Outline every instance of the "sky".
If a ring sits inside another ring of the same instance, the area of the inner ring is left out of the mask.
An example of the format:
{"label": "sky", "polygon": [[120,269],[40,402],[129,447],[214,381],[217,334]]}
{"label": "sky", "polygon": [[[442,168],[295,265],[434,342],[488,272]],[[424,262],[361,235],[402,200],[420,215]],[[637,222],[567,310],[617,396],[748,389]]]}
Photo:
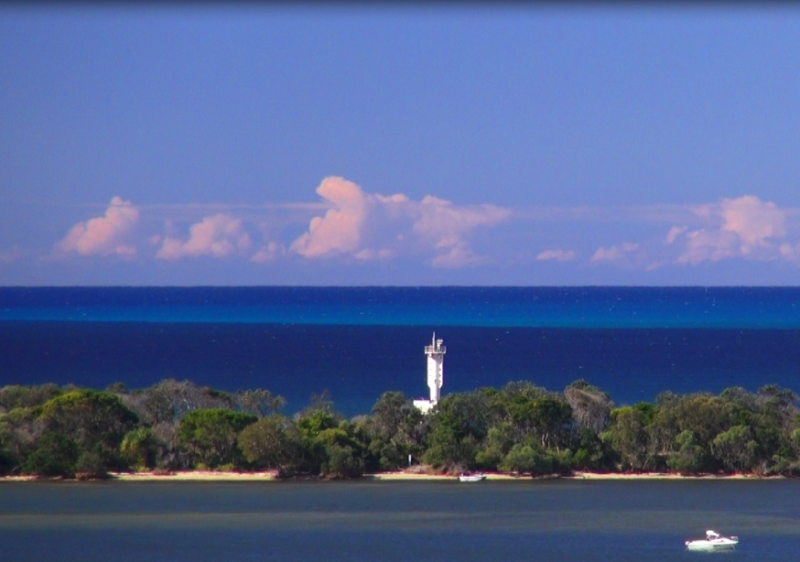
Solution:
{"label": "sky", "polygon": [[387,4],[130,4],[2,5],[0,13],[0,286],[135,285],[796,285],[800,279],[800,6],[792,4],[579,4],[401,3]]}

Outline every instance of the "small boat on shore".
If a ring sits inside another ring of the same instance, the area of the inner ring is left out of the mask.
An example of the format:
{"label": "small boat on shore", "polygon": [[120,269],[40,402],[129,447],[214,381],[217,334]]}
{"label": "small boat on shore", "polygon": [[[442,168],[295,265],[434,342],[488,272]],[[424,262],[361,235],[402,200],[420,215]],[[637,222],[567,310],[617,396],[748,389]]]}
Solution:
{"label": "small boat on shore", "polygon": [[459,477],[459,482],[477,482],[482,481],[486,479],[486,474],[478,474],[462,473]]}
{"label": "small boat on shore", "polygon": [[712,530],[706,530],[706,539],[701,539],[686,541],[685,544],[688,550],[709,551],[729,550],[734,549],[738,542],[738,537],[734,536],[724,537]]}

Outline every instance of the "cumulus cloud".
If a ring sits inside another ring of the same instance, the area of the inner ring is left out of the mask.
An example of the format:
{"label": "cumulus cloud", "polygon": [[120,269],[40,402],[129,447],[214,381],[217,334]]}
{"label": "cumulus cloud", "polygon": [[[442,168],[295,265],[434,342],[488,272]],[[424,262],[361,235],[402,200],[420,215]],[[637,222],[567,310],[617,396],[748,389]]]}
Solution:
{"label": "cumulus cloud", "polygon": [[339,177],[329,177],[324,179],[316,191],[318,195],[332,204],[333,208],[329,209],[323,217],[317,216],[311,220],[308,231],[295,240],[289,248],[293,251],[307,258],[319,257],[339,253],[355,253],[360,249],[363,227],[370,209],[375,203],[375,198],[368,197],[357,184]]}
{"label": "cumulus cloud", "polygon": [[594,253],[590,259],[591,262],[599,262],[618,261],[624,259],[629,254],[639,248],[639,244],[631,243],[625,243],[620,246],[615,245],[608,248],[599,247]]}
{"label": "cumulus cloud", "polygon": [[458,206],[448,201],[428,195],[420,201],[413,201],[403,194],[385,195],[365,193],[357,184],[340,177],[326,177],[317,189],[317,193],[332,206],[324,215],[313,217],[307,230],[290,245],[289,250],[307,258],[316,258],[349,255],[360,261],[389,258],[405,253],[432,252],[431,264],[437,267],[459,267],[479,263],[484,259],[474,254],[469,244],[469,237],[476,228],[496,224],[510,217],[510,211],[492,205]]}
{"label": "cumulus cloud", "polygon": [[555,260],[561,262],[573,260],[576,258],[576,253],[572,250],[553,249],[549,250],[545,250],[539,253],[536,257],[536,261],[542,261]]}
{"label": "cumulus cloud", "polygon": [[190,237],[185,242],[178,238],[172,237],[165,238],[156,256],[161,259],[170,260],[175,260],[187,257],[210,256],[218,258],[226,257],[238,252],[242,254],[248,250],[251,242],[248,234],[244,229],[241,220],[225,214],[219,214],[204,218],[201,222],[193,224],[189,229]]}
{"label": "cumulus cloud", "polygon": [[740,250],[743,254],[749,254],[754,248],[770,246],[768,239],[784,237],[785,233],[785,214],[772,202],[761,202],[759,198],[754,196],[745,196],[737,199],[723,199],[721,206],[721,214],[724,220],[723,230],[736,234],[741,241]]}
{"label": "cumulus cloud", "polygon": [[137,254],[136,247],[131,244],[129,238],[139,220],[139,210],[128,201],[124,201],[120,196],[114,196],[103,217],[93,218],[85,222],[80,222],[74,225],[63,239],[56,243],[54,247],[54,254],[63,255],[74,252],[80,255],[116,255],[126,257],[131,257]]}
{"label": "cumulus cloud", "polygon": [[685,227],[674,227],[667,233],[667,243],[671,244],[680,239],[684,242],[684,249],[677,259],[677,263],[691,264],[737,257],[757,259],[767,259],[787,254],[786,245],[776,248],[776,241],[786,236],[786,212],[780,209],[773,202],[763,202],[756,196],[745,196],[734,199],[723,198],[720,203],[699,206],[694,210],[698,216],[705,219],[709,224],[703,228],[691,230]]}

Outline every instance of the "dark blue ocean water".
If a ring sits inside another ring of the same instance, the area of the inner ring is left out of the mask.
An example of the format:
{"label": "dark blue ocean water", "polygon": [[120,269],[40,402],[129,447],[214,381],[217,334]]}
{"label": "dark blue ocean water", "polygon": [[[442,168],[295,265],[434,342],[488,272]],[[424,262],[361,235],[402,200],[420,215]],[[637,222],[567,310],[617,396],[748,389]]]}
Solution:
{"label": "dark blue ocean water", "polygon": [[305,406],[311,394],[329,390],[338,409],[348,415],[367,412],[383,390],[400,390],[413,397],[426,396],[424,347],[435,330],[447,346],[443,394],[488,386],[498,387],[512,380],[528,380],[553,391],[581,377],[607,391],[617,404],[654,400],[658,392],[720,391],[732,385],[754,390],[773,382],[800,392],[800,288],[510,288],[506,287],[372,288],[0,288],[0,385],[52,382],[100,388],[121,380],[130,388],[143,388],[171,376],[226,390],[262,387],[287,397],[289,414]]}

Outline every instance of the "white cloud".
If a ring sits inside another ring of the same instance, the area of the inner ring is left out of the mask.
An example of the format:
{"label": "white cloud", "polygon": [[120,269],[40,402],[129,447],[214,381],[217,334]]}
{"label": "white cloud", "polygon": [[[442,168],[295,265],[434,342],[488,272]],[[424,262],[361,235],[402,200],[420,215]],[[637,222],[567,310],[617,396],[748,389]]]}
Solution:
{"label": "white cloud", "polygon": [[219,214],[204,218],[201,222],[193,224],[189,229],[190,237],[188,241],[184,242],[178,238],[168,237],[164,239],[161,247],[156,256],[161,259],[174,260],[186,257],[209,256],[220,258],[226,257],[236,253],[244,254],[250,247],[250,237],[243,227],[241,220],[224,214]]}
{"label": "white cloud", "polygon": [[767,239],[780,238],[785,235],[785,214],[772,202],[762,203],[759,198],[752,196],[745,196],[737,199],[723,199],[721,206],[721,214],[725,222],[722,230],[731,232],[737,235],[741,241],[740,250],[743,255],[749,255],[756,247],[766,247],[770,245]]}
{"label": "white cloud", "polygon": [[669,230],[665,238],[665,242],[668,244],[673,244],[676,239],[682,234],[688,230],[688,226],[685,225],[680,227],[674,226]]}
{"label": "white cloud", "polygon": [[594,253],[590,259],[591,262],[618,261],[624,259],[629,254],[639,248],[639,244],[626,242],[620,246],[615,245],[608,248],[599,247]]}
{"label": "white cloud", "polygon": [[363,227],[369,213],[369,208],[374,206],[376,200],[366,195],[358,185],[339,177],[326,177],[315,192],[335,207],[328,210],[323,217],[317,216],[311,220],[308,231],[293,242],[290,247],[291,250],[307,258],[319,257],[339,253],[355,253],[360,251]]}
{"label": "white cloud", "polygon": [[431,244],[437,253],[432,262],[435,267],[458,267],[462,265],[474,265],[485,260],[484,258],[474,255],[467,242],[468,237],[475,228],[495,225],[508,219],[512,213],[507,209],[487,204],[469,207],[454,206],[451,202],[428,195],[415,208],[416,219],[411,230],[424,242]]}
{"label": "white cloud", "polygon": [[745,196],[734,199],[723,198],[720,203],[703,205],[695,208],[696,215],[705,220],[707,226],[694,230],[689,230],[685,227],[674,227],[668,232],[666,240],[669,245],[680,239],[684,242],[684,249],[675,262],[684,264],[696,264],[706,261],[715,262],[724,259],[737,257],[755,259],[771,259],[785,254],[785,249],[775,248],[776,241],[785,237],[786,233],[785,225],[787,213],[771,202],[763,202],[756,196]]}
{"label": "white cloud", "polygon": [[572,250],[552,249],[540,252],[536,257],[537,261],[555,260],[561,262],[573,260],[576,258],[576,253]]}
{"label": "white cloud", "polygon": [[103,217],[93,218],[85,222],[80,222],[74,225],[63,239],[56,243],[54,247],[54,253],[61,255],[74,252],[80,255],[116,255],[124,257],[131,257],[137,254],[136,247],[130,243],[129,238],[139,220],[139,212],[138,208],[117,196],[112,199]]}
{"label": "white cloud", "polygon": [[459,267],[479,263],[484,259],[474,254],[467,240],[476,228],[494,225],[509,218],[510,211],[491,205],[483,205],[468,207],[454,205],[448,201],[427,195],[421,202],[412,201],[404,194],[385,195],[365,193],[357,184],[340,177],[324,178],[316,192],[333,206],[322,216],[316,216],[311,221],[308,230],[291,244],[290,250],[307,258],[316,258],[349,255],[360,261],[389,258],[412,253],[432,253],[431,263],[436,267]]}

